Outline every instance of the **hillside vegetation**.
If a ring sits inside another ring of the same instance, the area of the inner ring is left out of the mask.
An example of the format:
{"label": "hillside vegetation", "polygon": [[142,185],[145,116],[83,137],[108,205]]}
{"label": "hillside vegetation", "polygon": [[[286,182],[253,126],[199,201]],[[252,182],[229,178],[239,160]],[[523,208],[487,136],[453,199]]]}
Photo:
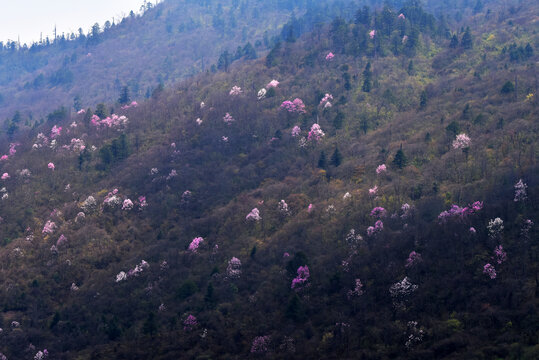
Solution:
{"label": "hillside vegetation", "polygon": [[389,359],[535,359],[539,354],[539,279],[537,231],[539,196],[537,78],[537,5],[524,2],[509,9],[493,1],[458,25],[431,14],[415,0],[396,6],[358,6],[348,18],[338,17],[299,37],[287,35],[276,40],[265,57],[230,64],[221,71],[202,73],[168,88],[156,90],[147,101],[120,106],[103,104],[71,114],[57,114],[41,124],[22,126],[3,135],[6,145],[1,148],[0,253],[0,351],[9,359],[31,359],[46,348],[52,359]]}

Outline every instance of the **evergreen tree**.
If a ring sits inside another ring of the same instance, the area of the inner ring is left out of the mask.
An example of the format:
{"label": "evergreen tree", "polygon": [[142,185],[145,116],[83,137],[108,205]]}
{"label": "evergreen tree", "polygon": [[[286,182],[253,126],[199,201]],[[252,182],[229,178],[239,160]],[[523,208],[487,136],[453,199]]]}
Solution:
{"label": "evergreen tree", "polygon": [[331,164],[337,167],[341,164],[342,160],[342,156],[338,148],[336,148],[331,157]]}
{"label": "evergreen tree", "polygon": [[413,75],[414,71],[414,65],[413,60],[410,60],[409,64],[408,65],[407,72],[409,76]]}
{"label": "evergreen tree", "polygon": [[246,59],[251,60],[256,59],[257,57],[256,51],[255,49],[249,41],[244,47],[243,50],[243,54]]}
{"label": "evergreen tree", "polygon": [[157,326],[155,318],[155,314],[151,311],[148,316],[143,325],[143,326],[142,330],[144,334],[153,336],[157,331]]}
{"label": "evergreen tree", "polygon": [[74,105],[73,105],[75,110],[78,111],[82,109],[82,104],[80,96],[79,97],[78,95],[74,97]]}
{"label": "evergreen tree", "polygon": [[397,152],[393,160],[393,165],[394,165],[400,169],[404,168],[407,164],[407,159],[402,149],[402,144],[400,148]]}
{"label": "evergreen tree", "polygon": [[327,168],[327,162],[326,155],[324,151],[321,151],[318,162],[318,168],[325,169]]}
{"label": "evergreen tree", "polygon": [[419,107],[420,109],[424,109],[426,107],[428,99],[427,92],[424,90],[423,90],[420,95],[420,100]]}
{"label": "evergreen tree", "polygon": [[510,93],[515,91],[515,86],[511,81],[507,81],[502,87],[501,89],[501,93],[505,94]]}
{"label": "evergreen tree", "polygon": [[345,117],[344,113],[343,113],[339,111],[336,115],[333,121],[333,125],[335,128],[336,129],[341,129],[343,124],[343,121]]}
{"label": "evergreen tree", "polygon": [[128,104],[130,101],[131,100],[130,97],[128,86],[123,86],[121,90],[120,96],[118,100],[118,102],[122,105]]}
{"label": "evergreen tree", "polygon": [[471,33],[471,31],[469,27],[467,27],[462,38],[461,42],[461,46],[465,49],[472,49],[473,47],[473,39]]}
{"label": "evergreen tree", "polygon": [[104,103],[99,103],[96,107],[95,115],[102,119],[106,118],[108,116],[108,112]]}
{"label": "evergreen tree", "polygon": [[204,297],[204,301],[210,306],[212,306],[215,304],[216,300],[214,288],[213,284],[210,282],[207,287],[206,293]]}
{"label": "evergreen tree", "polygon": [[365,92],[370,92],[370,91],[372,87],[372,79],[371,64],[372,63],[368,62],[365,68],[363,73],[364,81],[362,87],[362,91]]}
{"label": "evergreen tree", "polygon": [[451,48],[457,48],[459,44],[458,38],[456,34],[453,34],[453,36],[451,38],[449,46]]}
{"label": "evergreen tree", "polygon": [[225,50],[220,56],[218,60],[217,68],[220,70],[225,70],[223,71],[228,72],[229,67],[231,62],[231,58],[229,53],[228,50]]}

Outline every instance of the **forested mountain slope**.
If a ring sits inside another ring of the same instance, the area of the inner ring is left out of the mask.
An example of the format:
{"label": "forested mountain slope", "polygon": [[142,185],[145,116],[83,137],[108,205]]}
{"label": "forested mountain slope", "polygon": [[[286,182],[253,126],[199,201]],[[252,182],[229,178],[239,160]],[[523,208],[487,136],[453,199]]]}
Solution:
{"label": "forested mountain slope", "polygon": [[89,109],[65,118],[52,118],[35,128],[21,127],[0,151],[1,192],[0,255],[1,352],[11,359],[31,359],[45,349],[53,359],[234,359],[257,358],[294,359],[318,358],[337,359],[537,359],[539,278],[537,231],[539,195],[537,81],[537,5],[523,2],[512,10],[479,11],[461,28],[432,15],[413,0],[399,7],[357,8],[349,20],[339,17],[309,33],[276,43],[264,58],[231,64],[226,71],[201,74],[155,93],[146,101],[121,109],[112,105]]}
{"label": "forested mountain slope", "polygon": [[279,35],[283,25],[292,20],[300,21],[306,18],[308,28],[315,17],[322,22],[345,12],[350,1],[263,1],[213,0],[200,1],[188,0],[167,0],[153,7],[149,1],[141,14],[134,13],[117,23],[95,24],[89,32],[80,28],[78,34],[58,34],[56,39],[45,39],[40,43],[20,46],[15,41],[0,45],[0,119],[12,118],[17,110],[21,112],[24,121],[34,122],[61,106],[78,110],[82,107],[93,106],[101,102],[113,102],[120,98],[123,89],[127,88],[132,99],[140,99],[150,95],[153,90],[161,84],[169,85],[179,80],[216,66],[220,54],[227,50],[230,54],[228,61],[257,57],[257,52],[264,52],[274,37]]}

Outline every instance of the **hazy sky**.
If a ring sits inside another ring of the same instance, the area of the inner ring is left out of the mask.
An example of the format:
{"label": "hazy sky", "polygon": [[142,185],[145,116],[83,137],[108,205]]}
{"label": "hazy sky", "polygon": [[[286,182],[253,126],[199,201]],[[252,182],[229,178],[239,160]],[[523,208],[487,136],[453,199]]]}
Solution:
{"label": "hazy sky", "polygon": [[[21,43],[29,44],[34,41],[39,41],[40,33],[43,32],[43,39],[48,34],[51,38],[56,24],[58,34],[76,32],[80,26],[86,34],[91,26],[97,22],[102,26],[105,21],[120,18],[123,14],[127,15],[132,10],[137,13],[144,0],[8,0],[3,0],[0,9],[0,41],[12,40],[16,41],[19,35]],[[150,1],[155,4],[155,0]]]}

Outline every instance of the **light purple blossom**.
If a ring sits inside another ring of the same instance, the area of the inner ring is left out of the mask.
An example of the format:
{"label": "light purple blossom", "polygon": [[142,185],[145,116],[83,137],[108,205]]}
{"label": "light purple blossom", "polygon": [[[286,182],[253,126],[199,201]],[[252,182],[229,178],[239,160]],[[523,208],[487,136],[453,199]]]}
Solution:
{"label": "light purple blossom", "polygon": [[483,273],[488,275],[490,278],[491,279],[495,279],[497,276],[496,270],[495,270],[494,266],[489,263],[487,263],[483,268]]}
{"label": "light purple blossom", "polygon": [[303,265],[305,266],[300,266],[297,270],[297,276],[293,279],[291,284],[291,288],[296,290],[297,291],[307,286],[307,283],[310,277],[310,273],[309,269],[307,265]]}
{"label": "light purple blossom", "polygon": [[193,239],[188,248],[188,250],[195,254],[197,253],[200,246],[204,240],[202,237],[197,237]]}

